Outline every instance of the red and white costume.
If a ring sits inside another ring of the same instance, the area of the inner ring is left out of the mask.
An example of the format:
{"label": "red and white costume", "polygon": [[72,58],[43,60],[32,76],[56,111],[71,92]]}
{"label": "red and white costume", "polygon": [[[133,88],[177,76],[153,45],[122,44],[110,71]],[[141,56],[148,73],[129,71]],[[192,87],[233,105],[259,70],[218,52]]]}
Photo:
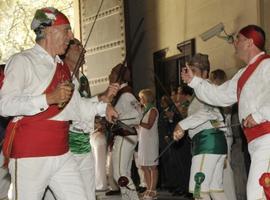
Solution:
{"label": "red and white costume", "polygon": [[239,80],[249,67],[261,58],[265,54],[262,52],[253,58],[252,58],[246,67],[242,69],[230,80],[219,86],[215,86],[200,78],[194,77],[189,85],[194,89],[198,98],[209,104],[217,106],[223,106],[225,107],[231,105],[236,102],[238,102],[239,110],[239,120],[241,121],[251,114],[252,114],[253,119],[260,125],[253,128],[244,130],[248,141],[248,146],[251,159],[251,163],[247,186],[247,194],[248,200],[264,199],[263,187],[259,185],[259,179],[264,172],[269,172],[270,152],[270,129],[268,124],[270,120],[270,86],[269,88],[270,80],[270,58],[265,58],[259,62],[254,72],[250,74],[249,78],[247,80],[242,86],[242,90],[240,92],[239,84]]}
{"label": "red and white costume", "polygon": [[[68,142],[68,136],[69,120],[83,121],[91,119],[94,114],[105,115],[106,104],[102,103],[94,103],[91,99],[81,98],[75,87],[72,98],[65,108],[59,111],[57,106],[48,106],[45,93],[53,90],[61,81],[68,80],[69,76],[69,70],[65,68],[58,56],[54,59],[42,48],[37,43],[34,47],[12,57],[8,62],[5,71],[5,79],[0,94],[0,114],[4,116],[16,116],[8,128],[4,151],[6,155],[10,153],[10,159],[9,167],[18,200],[32,200],[41,199],[46,186],[49,185],[56,195],[58,200],[85,200],[87,199],[77,167],[77,165],[69,151]],[[13,142],[9,138],[15,130]]]}
{"label": "red and white costume", "polygon": [[[121,192],[122,196],[122,200],[139,200],[136,190],[135,186],[131,178],[131,166],[134,153],[136,145],[137,145],[138,137],[137,135],[131,135],[125,136],[115,135],[112,153],[113,167],[113,175],[116,182],[122,176],[127,177],[129,181],[128,188],[124,187],[120,187]],[[138,101],[132,93],[128,92],[121,92],[121,90],[126,90],[124,89],[130,86],[126,83],[120,85],[120,89],[118,93],[119,97],[115,104],[115,108],[119,114],[120,119],[134,118],[135,119],[125,121],[124,123],[132,127],[133,127],[139,124],[142,116],[141,109]]]}

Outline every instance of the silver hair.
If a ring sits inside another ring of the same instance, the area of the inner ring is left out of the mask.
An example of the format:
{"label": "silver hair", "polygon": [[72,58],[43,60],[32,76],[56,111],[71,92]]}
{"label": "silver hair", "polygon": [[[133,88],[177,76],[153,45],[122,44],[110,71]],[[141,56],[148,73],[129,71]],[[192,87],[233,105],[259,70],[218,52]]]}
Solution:
{"label": "silver hair", "polygon": [[34,31],[36,35],[35,41],[38,42],[36,41],[40,41],[40,40],[45,38],[45,34],[44,27],[40,27],[34,30]]}

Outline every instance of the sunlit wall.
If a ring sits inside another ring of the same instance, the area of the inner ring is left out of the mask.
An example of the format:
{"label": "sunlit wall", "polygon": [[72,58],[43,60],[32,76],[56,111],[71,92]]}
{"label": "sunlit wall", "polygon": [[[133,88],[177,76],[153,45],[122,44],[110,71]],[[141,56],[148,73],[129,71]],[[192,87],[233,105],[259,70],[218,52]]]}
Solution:
{"label": "sunlit wall", "polygon": [[[153,53],[164,48],[168,48],[167,56],[170,57],[180,53],[175,46],[179,43],[194,38],[196,39],[196,51],[209,54],[212,69],[219,68],[225,69],[229,76],[233,75],[239,67],[244,65],[234,56],[234,50],[233,46],[222,40],[215,37],[206,42],[202,41],[199,35],[219,23],[223,22],[228,33],[234,32],[245,25],[250,24],[260,24],[259,16],[260,12],[259,7],[259,0],[174,0],[139,0],[137,1],[129,1],[129,5],[130,9],[129,14],[131,24],[129,25],[133,32],[139,19],[143,16],[145,21],[143,29],[145,36],[134,63],[133,77],[136,90],[147,87],[153,87],[154,81],[153,75],[150,74],[153,72]],[[145,80],[147,81],[141,82],[138,80]]]}
{"label": "sunlit wall", "polygon": [[73,0],[64,0],[66,1],[58,0],[1,0],[0,3],[0,63],[5,63],[8,58],[13,54],[33,46],[35,38],[34,32],[30,29],[30,25],[36,9],[43,7],[54,7],[60,10],[67,15],[70,20],[72,28],[74,25],[74,17]]}

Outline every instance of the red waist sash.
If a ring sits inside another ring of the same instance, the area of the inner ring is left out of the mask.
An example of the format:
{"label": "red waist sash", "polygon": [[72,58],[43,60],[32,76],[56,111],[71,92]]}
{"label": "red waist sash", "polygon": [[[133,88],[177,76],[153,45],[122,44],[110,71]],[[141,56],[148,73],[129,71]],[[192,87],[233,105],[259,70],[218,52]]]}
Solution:
{"label": "red waist sash", "polygon": [[252,141],[252,140],[257,138],[263,135],[270,133],[270,122],[268,121],[263,123],[262,123],[251,128],[245,128],[243,129],[248,143]]}
{"label": "red waist sash", "polygon": [[[13,141],[12,146],[9,157],[14,158],[35,157],[52,156],[61,155],[67,152],[69,148],[68,145],[68,130],[69,126],[68,122],[63,121],[43,120],[39,120],[32,123],[24,123],[23,121],[13,122],[8,125],[6,132],[8,133],[14,131],[16,132],[16,136],[15,136]],[[4,151],[4,152],[6,156],[6,151]]]}

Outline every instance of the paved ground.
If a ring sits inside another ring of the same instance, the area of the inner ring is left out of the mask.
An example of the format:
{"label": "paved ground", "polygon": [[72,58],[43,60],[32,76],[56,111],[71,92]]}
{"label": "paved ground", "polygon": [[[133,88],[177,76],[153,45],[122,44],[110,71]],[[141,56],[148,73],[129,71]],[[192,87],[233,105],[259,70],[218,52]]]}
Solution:
{"label": "paved ground", "polygon": [[[190,200],[190,199],[178,196],[173,196],[169,193],[165,191],[159,191],[158,194],[158,200]],[[121,200],[120,194],[119,196],[105,196],[105,192],[98,192],[97,195],[97,200]]]}

